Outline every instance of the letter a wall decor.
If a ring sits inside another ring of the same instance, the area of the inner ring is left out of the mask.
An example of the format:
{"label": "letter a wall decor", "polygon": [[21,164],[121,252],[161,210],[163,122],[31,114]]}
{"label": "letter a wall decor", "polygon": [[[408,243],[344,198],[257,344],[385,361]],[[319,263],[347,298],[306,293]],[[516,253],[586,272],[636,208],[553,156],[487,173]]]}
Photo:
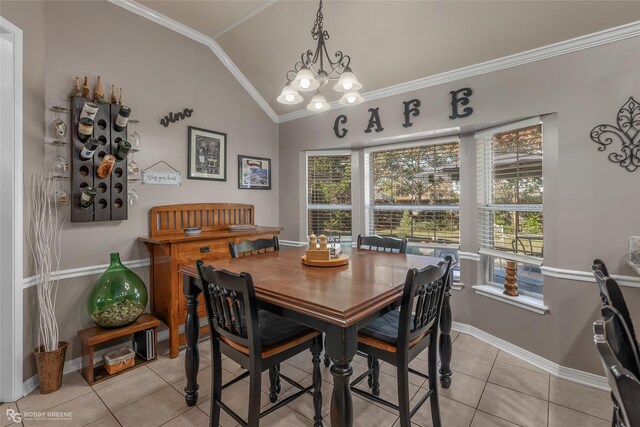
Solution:
{"label": "letter a wall decor", "polygon": [[628,101],[622,106],[617,115],[617,126],[606,124],[599,125],[593,128],[590,135],[592,140],[596,143],[600,145],[597,149],[602,152],[615,141],[619,148],[618,152],[611,152],[608,157],[611,162],[617,163],[628,171],[633,172],[640,167],[640,104],[631,96]]}

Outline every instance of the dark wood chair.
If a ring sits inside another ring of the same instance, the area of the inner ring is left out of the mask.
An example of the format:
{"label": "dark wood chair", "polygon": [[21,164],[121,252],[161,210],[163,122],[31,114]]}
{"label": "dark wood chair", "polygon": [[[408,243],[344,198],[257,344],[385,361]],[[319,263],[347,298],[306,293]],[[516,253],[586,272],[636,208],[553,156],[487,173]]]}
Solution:
{"label": "dark wood chair", "polygon": [[[197,266],[202,282],[210,332],[212,359],[212,391],[210,415],[210,426],[218,426],[221,408],[226,411],[236,422],[243,426],[257,427],[261,418],[306,393],[312,392],[315,412],[314,427],[322,427],[321,408],[322,404],[321,389],[320,355],[322,348],[321,333],[291,320],[258,308],[252,278],[249,273],[234,273],[224,270],[217,270],[199,260]],[[313,384],[306,388],[282,374],[278,375],[300,390],[261,413],[261,373],[277,366],[282,362],[306,350],[311,350],[313,367]],[[249,376],[250,390],[248,398],[248,421],[244,420],[223,402],[222,391],[227,387]],[[222,386],[222,353],[242,366],[247,371]]]}
{"label": "dark wood chair", "polygon": [[259,239],[251,241],[246,241],[238,243],[230,242],[229,245],[230,251],[232,258],[236,258],[240,256],[248,256],[254,253],[261,253],[266,252],[271,249],[276,251],[279,250],[279,241],[277,236],[275,236],[271,239]]}
{"label": "dark wood chair", "polygon": [[362,249],[385,252],[389,252],[406,253],[408,241],[407,238],[403,239],[392,237],[383,237],[375,235],[367,236],[358,235],[357,244],[357,249]]}
{"label": "dark wood chair", "polygon": [[[593,261],[592,270],[599,288],[600,295],[602,302],[603,308],[609,306],[615,308],[622,316],[635,344],[635,349],[636,359],[640,361],[639,355],[640,353],[633,323],[631,319],[630,313],[621,290],[615,279],[609,278],[609,273],[607,268],[603,261],[597,259]],[[640,370],[640,362],[638,364]]]}
{"label": "dark wood chair", "polygon": [[603,320],[596,321],[593,326],[595,343],[602,362],[610,386],[613,405],[613,426],[628,427],[640,425],[640,384],[637,374],[627,368],[629,361],[633,359],[635,343],[630,335],[623,316],[614,307],[606,306],[602,308]]}
{"label": "dark wood chair", "polygon": [[[426,400],[430,399],[433,426],[438,427],[442,425],[440,416],[437,386],[437,344],[440,315],[448,282],[452,260],[452,256],[448,256],[436,266],[428,266],[422,269],[412,269],[407,272],[400,309],[391,311],[370,323],[358,332],[358,350],[368,355],[369,369],[351,383],[351,390],[355,393],[399,411],[401,427],[409,427],[411,423],[410,419]],[[398,406],[380,398],[379,374],[380,370],[379,359],[397,367]],[[409,372],[429,380],[429,391],[410,409]],[[428,375],[410,368],[409,363],[426,348],[428,348]],[[367,377],[372,393],[357,388],[358,384]]]}

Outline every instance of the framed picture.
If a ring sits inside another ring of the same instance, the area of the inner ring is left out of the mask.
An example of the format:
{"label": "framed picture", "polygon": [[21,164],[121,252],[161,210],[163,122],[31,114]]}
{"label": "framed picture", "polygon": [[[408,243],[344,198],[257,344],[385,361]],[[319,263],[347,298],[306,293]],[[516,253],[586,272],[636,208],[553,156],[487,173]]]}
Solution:
{"label": "framed picture", "polygon": [[189,126],[188,129],[188,178],[191,179],[226,181],[226,171],[227,167],[226,154],[227,134]]}
{"label": "framed picture", "polygon": [[250,156],[238,155],[238,188],[243,189],[256,189],[271,190],[271,159]]}

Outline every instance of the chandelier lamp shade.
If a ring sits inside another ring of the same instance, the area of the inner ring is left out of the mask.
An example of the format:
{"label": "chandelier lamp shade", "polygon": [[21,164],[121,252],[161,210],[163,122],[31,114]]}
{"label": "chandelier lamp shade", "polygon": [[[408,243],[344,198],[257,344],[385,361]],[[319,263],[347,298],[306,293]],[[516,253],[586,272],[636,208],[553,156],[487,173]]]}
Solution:
{"label": "chandelier lamp shade", "polygon": [[328,32],[323,29],[323,16],[322,12],[323,2],[320,0],[315,22],[311,32],[313,39],[317,41],[315,51],[309,50],[301,54],[300,60],[286,74],[287,82],[277,99],[280,103],[290,105],[301,103],[304,97],[298,92],[315,92],[306,109],[312,111],[327,111],[330,107],[325,98],[320,92],[321,88],[331,81],[335,81],[333,90],[344,94],[339,102],[343,105],[357,105],[364,101],[358,92],[362,88],[362,84],[358,81],[350,66],[351,59],[349,55],[345,55],[342,51],[336,51],[334,55],[330,57],[325,44],[329,37]]}

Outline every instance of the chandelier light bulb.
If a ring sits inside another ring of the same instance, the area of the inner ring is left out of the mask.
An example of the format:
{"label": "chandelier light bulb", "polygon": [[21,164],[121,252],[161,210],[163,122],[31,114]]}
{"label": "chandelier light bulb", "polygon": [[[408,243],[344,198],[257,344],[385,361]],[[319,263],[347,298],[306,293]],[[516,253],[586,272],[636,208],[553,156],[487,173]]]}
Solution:
{"label": "chandelier light bulb", "polygon": [[343,71],[341,75],[333,89],[339,92],[344,92],[357,91],[361,89],[362,85],[357,79],[355,75],[352,71],[350,67],[346,67]]}
{"label": "chandelier light bulb", "polygon": [[345,82],[342,87],[347,90],[351,90],[351,89],[353,85],[353,83],[351,82]]}
{"label": "chandelier light bulb", "polygon": [[302,96],[288,84],[283,88],[282,93],[278,96],[277,101],[283,104],[290,105],[298,104],[302,102],[303,100]]}
{"label": "chandelier light bulb", "polygon": [[306,89],[308,89],[310,85],[310,80],[308,79],[302,79],[301,78],[300,83],[301,88]]}
{"label": "chandelier light bulb", "polygon": [[310,103],[308,104],[307,109],[311,111],[317,112],[322,111],[326,111],[330,109],[330,105],[327,102],[324,96],[321,93],[317,92],[312,98]]}
{"label": "chandelier light bulb", "polygon": [[353,92],[349,92],[344,94],[339,101],[340,104],[345,105],[356,105],[362,103],[364,100],[360,95],[358,92],[354,91]]}
{"label": "chandelier light bulb", "polygon": [[297,91],[311,91],[316,89],[320,86],[320,82],[316,79],[313,72],[306,66],[302,66],[300,70],[297,73],[294,80],[291,83],[291,87]]}

